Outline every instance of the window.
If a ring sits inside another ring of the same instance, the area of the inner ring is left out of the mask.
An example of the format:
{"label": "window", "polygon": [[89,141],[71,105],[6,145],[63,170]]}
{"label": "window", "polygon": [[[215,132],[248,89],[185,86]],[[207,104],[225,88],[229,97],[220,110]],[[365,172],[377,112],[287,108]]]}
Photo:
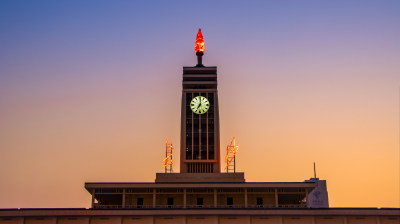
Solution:
{"label": "window", "polygon": [[202,207],[203,205],[203,198],[199,197],[198,199],[197,197],[197,205],[198,207]]}
{"label": "window", "polygon": [[227,203],[228,207],[230,207],[231,208],[233,204],[233,198],[231,197],[227,197]]}
{"label": "window", "polygon": [[137,198],[137,206],[138,208],[142,208],[143,206],[143,198]]}
{"label": "window", "polygon": [[263,208],[263,198],[261,197],[257,197],[257,207],[261,208],[262,206]]}
{"label": "window", "polygon": [[174,203],[174,198],[168,198],[167,200],[168,206],[169,208],[173,207]]}

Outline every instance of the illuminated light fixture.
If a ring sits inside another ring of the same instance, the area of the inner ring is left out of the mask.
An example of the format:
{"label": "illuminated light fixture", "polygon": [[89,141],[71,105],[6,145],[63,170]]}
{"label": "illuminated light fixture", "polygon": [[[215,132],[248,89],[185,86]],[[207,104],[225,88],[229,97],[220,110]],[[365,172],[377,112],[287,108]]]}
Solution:
{"label": "illuminated light fixture", "polygon": [[225,169],[227,172],[232,171],[235,173],[236,168],[235,159],[237,153],[239,149],[239,146],[236,145],[236,138],[235,135],[230,143],[230,145],[227,145],[227,150],[225,158],[226,167],[225,165],[224,171]]}
{"label": "illuminated light fixture", "polygon": [[198,61],[198,65],[197,63],[196,67],[204,67],[204,65],[202,63],[202,57],[204,53],[205,49],[205,45],[203,36],[201,32],[201,29],[199,29],[197,35],[195,45],[195,50],[197,57]]}
{"label": "illuminated light fixture", "polygon": [[201,29],[199,29],[197,34],[195,46],[195,50],[196,54],[199,53],[204,53],[205,49],[204,39],[202,33],[201,34]]}
{"label": "illuminated light fixture", "polygon": [[173,152],[173,147],[171,142],[167,142],[169,141],[165,138],[166,146],[165,158],[163,160],[163,166],[165,169],[165,173],[172,173],[173,171],[173,162],[172,158]]}

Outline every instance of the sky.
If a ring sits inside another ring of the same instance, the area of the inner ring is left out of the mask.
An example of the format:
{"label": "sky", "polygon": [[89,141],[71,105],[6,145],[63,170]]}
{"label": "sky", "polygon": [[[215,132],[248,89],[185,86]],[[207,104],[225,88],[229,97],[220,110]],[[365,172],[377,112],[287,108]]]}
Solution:
{"label": "sky", "polygon": [[[235,134],[240,147],[237,157],[237,171],[244,172],[246,181],[281,182],[305,181],[313,176],[313,163],[316,162],[317,176],[327,181],[330,207],[400,207],[399,181],[400,69],[400,2],[395,0],[281,1],[90,1],[21,1],[1,0],[0,5],[0,208],[90,208],[90,195],[84,188],[84,182],[153,182],[156,172],[163,172],[162,161],[165,150],[165,136],[179,151],[182,78],[182,67],[196,65],[194,46],[197,30],[201,27],[205,42],[203,62],[206,66],[218,66],[218,82],[221,134],[221,154],[225,153],[226,146]],[[174,171],[179,173],[179,158],[175,157]]]}

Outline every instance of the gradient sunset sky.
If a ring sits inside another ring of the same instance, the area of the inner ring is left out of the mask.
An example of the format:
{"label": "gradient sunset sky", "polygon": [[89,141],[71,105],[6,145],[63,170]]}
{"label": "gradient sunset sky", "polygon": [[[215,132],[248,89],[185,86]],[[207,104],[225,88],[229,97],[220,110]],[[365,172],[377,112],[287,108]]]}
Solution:
{"label": "gradient sunset sky", "polygon": [[[235,133],[240,147],[237,160],[237,170],[245,173],[246,181],[303,181],[313,176],[313,161],[317,166],[317,177],[327,180],[330,203],[331,207],[400,207],[399,182],[400,24],[400,1],[392,0],[294,1],[130,1],[21,1],[1,0],[0,5],[0,208],[59,207],[90,207],[90,195],[84,188],[84,182],[154,182],[156,172],[163,172],[162,163],[166,136],[179,151],[182,66],[194,66],[196,62],[194,46],[197,29],[202,28],[206,47],[203,62],[206,66],[218,66],[218,72],[221,130],[221,154]],[[175,157],[174,171],[179,172],[179,158]]]}

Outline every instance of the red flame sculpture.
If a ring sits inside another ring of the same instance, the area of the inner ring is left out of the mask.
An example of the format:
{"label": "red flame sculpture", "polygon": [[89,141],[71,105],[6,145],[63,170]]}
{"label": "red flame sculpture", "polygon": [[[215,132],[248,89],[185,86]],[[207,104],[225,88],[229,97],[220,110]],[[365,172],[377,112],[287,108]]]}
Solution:
{"label": "red flame sculpture", "polygon": [[198,32],[196,39],[195,48],[195,52],[198,53],[204,53],[205,49],[204,39],[202,33],[201,34],[201,29],[199,29]]}

